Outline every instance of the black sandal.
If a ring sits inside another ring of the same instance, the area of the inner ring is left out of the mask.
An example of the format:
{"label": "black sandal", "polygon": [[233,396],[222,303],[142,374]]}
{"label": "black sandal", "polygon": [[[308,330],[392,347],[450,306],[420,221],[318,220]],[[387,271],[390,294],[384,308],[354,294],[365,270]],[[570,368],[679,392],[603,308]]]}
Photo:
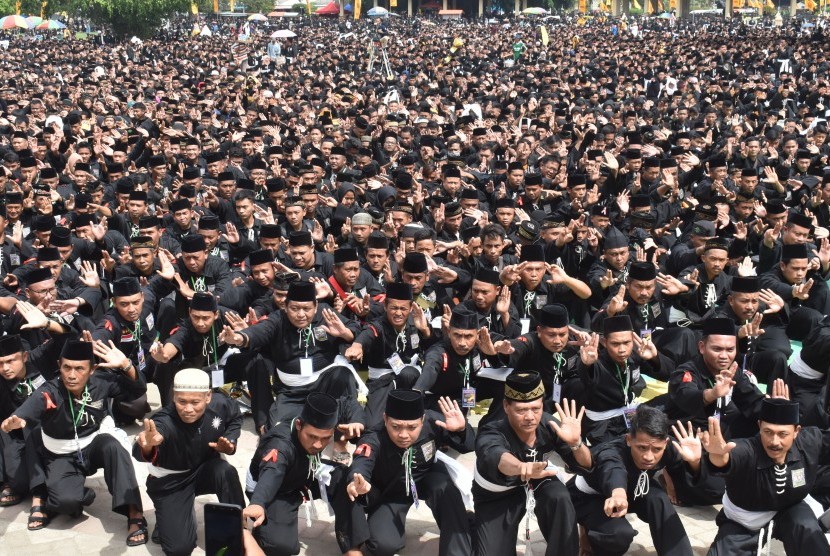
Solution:
{"label": "black sandal", "polygon": [[[36,531],[45,528],[51,522],[52,516],[49,512],[46,511],[44,505],[37,505],[31,507],[28,519],[27,529],[30,531]],[[34,526],[31,525],[36,522],[40,522],[40,525]],[[43,516],[34,516],[33,513],[39,513]]]}
{"label": "black sandal", "polygon": [[9,485],[3,485],[2,490],[0,490],[0,507],[7,507],[16,505],[21,502],[21,496],[15,493]]}
{"label": "black sandal", "polygon": [[[140,527],[128,535],[126,542],[127,546],[131,547],[143,545],[147,543],[149,539],[149,535],[146,518],[143,517],[139,518],[132,518],[128,519],[128,528],[133,525],[137,525]],[[141,535],[144,537],[141,541],[135,538]]]}

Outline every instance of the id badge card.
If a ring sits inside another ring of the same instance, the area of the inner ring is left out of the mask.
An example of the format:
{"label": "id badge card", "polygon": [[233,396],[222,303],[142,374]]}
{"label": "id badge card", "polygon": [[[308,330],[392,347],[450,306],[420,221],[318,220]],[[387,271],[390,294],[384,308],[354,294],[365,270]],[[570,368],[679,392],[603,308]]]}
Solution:
{"label": "id badge card", "polygon": [[138,371],[144,371],[146,367],[146,362],[145,353],[143,349],[139,343],[139,347],[137,355],[138,365]]}
{"label": "id badge card", "polygon": [[319,326],[312,329],[314,340],[320,342],[327,340],[327,334],[323,327]]}
{"label": "id badge card", "polygon": [[476,389],[471,387],[469,388],[462,388],[462,408],[474,408],[476,405]]}
{"label": "id badge card", "polygon": [[522,335],[527,334],[530,330],[530,319],[528,318],[521,318],[520,321],[521,326],[521,330],[520,334]]}
{"label": "id badge card", "polygon": [[10,261],[11,265],[15,266],[19,266],[21,262],[20,257],[20,255],[16,254],[12,253],[14,254],[10,254]]}
{"label": "id badge card", "polygon": [[561,403],[562,385],[558,383],[554,383],[553,385],[552,400],[556,403]]}
{"label": "id badge card", "polygon": [[305,377],[312,376],[314,371],[313,359],[308,357],[300,358],[300,375]]}
{"label": "id badge card", "polygon": [[223,371],[219,369],[217,364],[215,362],[204,369],[209,373],[211,379],[211,384],[212,388],[221,388],[224,384],[224,375]]}
{"label": "id badge card", "polygon": [[387,360],[395,374],[399,374],[404,367],[405,366],[399,354],[397,353],[392,354]]}
{"label": "id badge card", "polygon": [[651,341],[652,331],[652,329],[648,328],[642,328],[640,332],[640,336],[642,340],[647,341]]}

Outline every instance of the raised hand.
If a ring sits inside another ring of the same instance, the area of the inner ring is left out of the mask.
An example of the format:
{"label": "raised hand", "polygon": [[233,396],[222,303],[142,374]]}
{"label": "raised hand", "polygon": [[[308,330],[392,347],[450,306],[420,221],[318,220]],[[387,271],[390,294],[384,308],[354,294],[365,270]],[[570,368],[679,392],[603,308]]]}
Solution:
{"label": "raised hand", "polygon": [[97,340],[93,343],[93,352],[101,361],[98,366],[107,368],[128,369],[131,364],[130,360],[122,351],[115,347],[114,343],[110,340],[106,345],[103,341]]}
{"label": "raised hand", "polygon": [[509,311],[511,303],[511,295],[510,288],[506,286],[502,286],[496,302],[496,310],[500,315],[509,314]]}
{"label": "raised hand", "polygon": [[487,327],[481,327],[478,332],[478,347],[480,351],[486,355],[491,356],[495,355],[496,351],[495,347],[493,343]]}
{"label": "raised hand", "polygon": [[22,329],[43,329],[47,328],[49,324],[49,320],[45,314],[38,308],[28,302],[22,301],[17,301],[16,307],[19,314],[25,319],[26,323],[19,327]]}
{"label": "raised hand", "polygon": [[101,251],[102,256],[101,263],[104,269],[107,273],[111,273],[116,266],[116,262],[106,250]]}
{"label": "raised hand", "polygon": [[427,321],[426,316],[422,308],[416,303],[412,302],[410,311],[410,315],[412,316],[414,326],[422,333],[425,333],[429,331],[430,323]]}
{"label": "raised hand", "polygon": [[605,311],[610,318],[625,311],[628,307],[628,303],[625,299],[626,290],[626,286],[623,285],[611,299]]}
{"label": "raised hand", "polygon": [[616,278],[614,276],[613,271],[609,269],[600,279],[600,285],[604,290],[610,287],[616,282]]}
{"label": "raised hand", "polygon": [[439,408],[444,417],[444,420],[436,420],[434,424],[450,432],[458,432],[466,429],[466,421],[464,416],[460,409],[457,401],[445,396],[446,397],[439,397],[438,402]]}
{"label": "raised hand", "polygon": [[658,273],[656,281],[661,287],[662,292],[667,295],[672,296],[688,292],[689,288],[675,277],[661,273]]}
{"label": "raised hand", "polygon": [[343,322],[342,322],[334,311],[330,309],[324,309],[323,314],[325,324],[323,328],[329,335],[349,340],[353,339],[353,335]]}
{"label": "raised hand", "polygon": [[229,222],[225,224],[225,236],[229,244],[234,245],[238,244],[241,238],[237,228],[233,223]]}
{"label": "raised hand", "polygon": [[85,286],[92,288],[98,288],[100,285],[100,278],[93,264],[89,261],[84,261],[81,267],[81,271],[79,279]]}
{"label": "raised hand", "polygon": [[172,262],[168,256],[168,253],[172,258],[172,253],[164,249],[160,249],[159,254],[160,270],[155,271],[158,275],[167,280],[173,280],[176,276],[176,272]]}
{"label": "raised hand", "polygon": [[738,338],[746,338],[748,337],[753,338],[766,333],[761,327],[761,323],[763,318],[763,314],[757,311],[751,320],[740,327],[737,334]]}
{"label": "raised hand", "polygon": [[767,248],[772,248],[780,236],[782,229],[783,225],[781,221],[778,221],[773,228],[769,228],[764,232],[763,241]]}
{"label": "raised hand", "polygon": [[225,313],[225,320],[230,327],[235,331],[240,331],[245,329],[249,326],[247,322],[242,317],[235,313],[229,311]]}
{"label": "raised hand", "polygon": [[227,345],[237,346],[241,346],[244,340],[243,340],[242,336],[238,334],[232,326],[223,326],[223,327],[218,337],[218,341]]}
{"label": "raised hand", "polygon": [[656,347],[648,336],[641,338],[636,334],[632,334],[633,339],[635,344],[635,348],[640,357],[644,360],[651,360],[658,357],[658,351]]}
{"label": "raised hand", "polygon": [[726,396],[730,392],[731,388],[735,385],[734,376],[737,370],[737,362],[733,362],[729,369],[721,372],[716,376],[714,385],[712,387],[713,392],[718,398]]}
{"label": "raised hand", "polygon": [[154,421],[150,419],[143,419],[144,429],[136,435],[136,441],[141,449],[149,451],[152,448],[161,445],[164,440],[163,436],[158,432]]}
{"label": "raised hand", "polygon": [[792,291],[792,295],[794,299],[805,300],[809,299],[810,291],[813,286],[813,279],[811,278],[806,282],[795,286]]}
{"label": "raised hand", "polygon": [[678,419],[676,425],[672,425],[672,430],[677,441],[672,440],[672,444],[682,459],[687,462],[692,463],[700,462],[702,454],[701,441],[696,436],[691,422],[687,422],[686,429]]}
{"label": "raised hand", "polygon": [[708,417],[708,431],[704,431],[699,434],[702,445],[711,458],[715,456],[713,463],[719,467],[725,465],[728,460],[728,455],[736,446],[736,442],[727,442],[722,435],[719,418],[714,417]]}
{"label": "raised hand", "polygon": [[599,346],[599,335],[596,333],[592,333],[589,341],[580,348],[580,357],[583,364],[587,366],[593,365],[598,360],[599,352],[598,354]]}
{"label": "raised hand", "polygon": [[372,486],[368,481],[366,481],[360,473],[355,473],[351,482],[346,486],[347,493],[351,501],[354,501],[358,496],[366,494],[371,490]]}
{"label": "raised hand", "polygon": [[568,400],[567,398],[562,400],[562,403],[556,403],[555,405],[560,423],[552,420],[548,423],[561,440],[570,446],[576,445],[580,442],[581,436],[581,421],[585,412],[585,407],[580,408],[578,412],[575,400]]}
{"label": "raised hand", "polygon": [[568,278],[567,274],[562,268],[557,265],[553,264],[547,264],[547,270],[551,277],[547,282],[547,283],[555,285],[561,284],[565,282]]}
{"label": "raised hand", "polygon": [[234,443],[224,437],[219,437],[216,442],[209,442],[208,446],[216,451],[216,452],[224,454],[231,455],[235,452],[236,448]]}
{"label": "raised hand", "polygon": [[767,397],[789,400],[790,398],[789,388],[785,381],[779,378],[780,379],[775,379],[772,385],[771,394]]}
{"label": "raised hand", "polygon": [[542,479],[555,476],[557,471],[553,469],[547,469],[548,465],[548,461],[543,461],[541,462],[522,462],[520,465],[520,471],[519,475],[522,482],[527,482],[534,479]]}

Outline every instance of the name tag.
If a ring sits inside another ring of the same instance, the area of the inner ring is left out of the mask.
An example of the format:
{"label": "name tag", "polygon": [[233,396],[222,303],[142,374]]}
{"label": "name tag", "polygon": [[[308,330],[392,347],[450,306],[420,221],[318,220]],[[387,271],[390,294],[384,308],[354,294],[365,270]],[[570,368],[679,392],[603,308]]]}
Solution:
{"label": "name tag", "polygon": [[799,469],[793,469],[791,472],[791,477],[793,488],[802,487],[806,485],[805,472],[803,468]]}
{"label": "name tag", "polygon": [[397,374],[404,368],[404,364],[399,354],[395,353],[387,359],[388,362],[393,371]]}
{"label": "name tag", "polygon": [[152,313],[149,313],[146,318],[145,321],[146,324],[148,329],[153,329],[154,325],[154,317]]}
{"label": "name tag", "polygon": [[20,256],[17,254],[10,254],[9,261],[10,259],[10,264],[14,266],[19,266],[21,263]]}
{"label": "name tag", "polygon": [[462,408],[474,408],[476,405],[476,388],[463,388],[461,397],[462,401]]}
{"label": "name tag", "polygon": [[300,376],[312,376],[314,371],[313,359],[311,358],[305,357],[300,359]]}
{"label": "name tag", "polygon": [[530,330],[530,319],[528,318],[522,318],[520,319],[521,329],[520,334],[522,335],[527,334]]}
{"label": "name tag", "polygon": [[561,384],[555,383],[554,382],[553,387],[552,400],[556,403],[562,402],[561,401],[561,392],[562,388]]}

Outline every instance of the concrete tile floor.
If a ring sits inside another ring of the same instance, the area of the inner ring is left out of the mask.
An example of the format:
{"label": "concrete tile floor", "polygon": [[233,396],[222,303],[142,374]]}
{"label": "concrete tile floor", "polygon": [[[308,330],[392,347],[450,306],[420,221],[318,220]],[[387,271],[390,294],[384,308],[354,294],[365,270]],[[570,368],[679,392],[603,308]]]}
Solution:
{"label": "concrete tile floor", "polygon": [[[59,516],[45,530],[30,532],[26,529],[29,500],[13,507],[0,509],[0,555],[53,556],[65,556],[95,554],[107,555],[126,554],[137,556],[144,554],[162,555],[160,547],[151,542],[141,547],[129,548],[125,545],[126,531],[125,519],[110,512],[110,498],[103,480],[103,473],[88,478],[87,485],[98,491],[96,500],[79,519]],[[402,554],[408,556],[432,556],[438,553],[438,530],[426,505],[410,511],[407,523],[407,547]],[[307,529],[303,518],[300,524],[301,555],[335,556],[339,552],[334,539],[333,520],[323,508],[318,507],[319,520]],[[714,518],[717,512],[716,508],[678,508],[696,554],[705,555],[716,532]],[[238,470],[243,486],[247,467],[256,445],[256,437],[251,419],[246,419],[237,453],[229,459]],[[628,554],[639,556],[655,553],[647,525],[633,516],[629,518],[639,533]],[[534,556],[544,554],[545,544],[538,529],[533,529],[530,548]],[[145,510],[151,530],[156,522],[151,500],[143,494]],[[202,507],[206,502],[215,501],[215,496],[197,497],[196,512],[199,523],[203,523]],[[147,476],[146,465],[134,461],[139,484],[143,485]],[[770,555],[784,555],[783,546],[775,540]],[[156,388],[151,385],[151,404],[155,410],[159,406]],[[474,457],[469,454],[458,459],[472,470]],[[203,536],[200,526],[199,546],[194,554],[203,554]],[[137,425],[126,430],[132,436],[140,430]],[[518,554],[525,554],[524,544],[518,546]]]}

